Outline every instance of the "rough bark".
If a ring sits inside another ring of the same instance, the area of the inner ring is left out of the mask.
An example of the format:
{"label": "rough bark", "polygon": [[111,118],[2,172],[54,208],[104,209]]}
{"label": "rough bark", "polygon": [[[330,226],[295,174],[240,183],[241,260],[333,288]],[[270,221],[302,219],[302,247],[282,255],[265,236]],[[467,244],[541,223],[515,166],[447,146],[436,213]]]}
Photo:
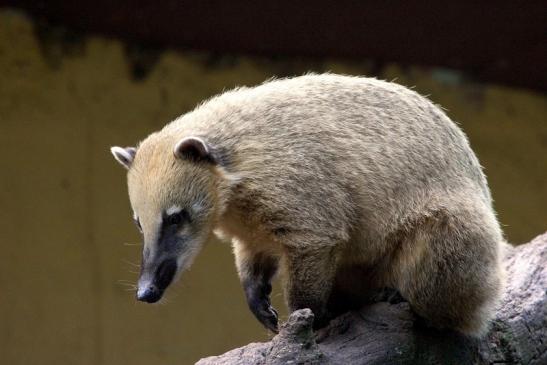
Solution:
{"label": "rough bark", "polygon": [[489,333],[481,340],[470,339],[453,332],[423,328],[406,302],[393,303],[379,302],[353,312],[349,312],[333,320],[326,328],[314,334],[312,330],[313,313],[307,309],[297,311],[291,314],[288,320],[281,328],[280,333],[267,343],[252,343],[219,356],[204,358],[197,365],[242,364],[272,365],[283,364],[391,364],[409,365],[430,364],[518,364],[547,365],[547,232],[529,243],[515,248],[507,246],[504,262],[507,270],[507,284],[503,299]]}

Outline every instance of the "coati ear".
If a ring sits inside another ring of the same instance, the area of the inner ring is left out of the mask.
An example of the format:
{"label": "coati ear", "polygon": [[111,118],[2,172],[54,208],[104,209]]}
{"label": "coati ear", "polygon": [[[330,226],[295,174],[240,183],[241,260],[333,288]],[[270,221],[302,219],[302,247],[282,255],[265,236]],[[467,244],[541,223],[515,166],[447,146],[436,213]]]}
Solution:
{"label": "coati ear", "polygon": [[173,151],[176,158],[181,159],[191,159],[195,161],[206,161],[216,163],[211,150],[210,146],[202,139],[198,137],[192,136],[190,137],[186,137],[180,140],[175,146]]}
{"label": "coati ear", "polygon": [[123,166],[127,169],[129,169],[130,168],[136,154],[136,148],[132,147],[128,147],[124,148],[115,146],[111,148],[111,152],[115,159]]}

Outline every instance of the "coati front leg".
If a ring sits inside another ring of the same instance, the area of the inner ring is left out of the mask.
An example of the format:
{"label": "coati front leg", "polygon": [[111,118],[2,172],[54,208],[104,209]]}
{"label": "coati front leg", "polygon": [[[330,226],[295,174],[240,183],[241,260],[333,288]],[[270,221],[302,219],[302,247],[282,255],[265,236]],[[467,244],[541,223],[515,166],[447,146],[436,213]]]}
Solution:
{"label": "coati front leg", "polygon": [[314,330],[323,327],[331,320],[331,314],[328,312],[327,305],[333,286],[335,278],[337,259],[331,246],[323,246],[319,244],[315,247],[288,247],[286,250],[286,256],[284,259],[284,266],[286,280],[285,289],[285,296],[289,308],[291,312],[300,309],[307,308],[311,309],[314,314]]}
{"label": "coati front leg", "polygon": [[249,308],[258,320],[268,329],[276,333],[278,332],[278,313],[272,306],[270,300],[270,294],[272,290],[271,281],[278,268],[278,259],[275,257],[264,252],[254,252],[246,247],[241,243],[234,243],[234,251],[236,259],[236,264],[241,282],[243,286]]}

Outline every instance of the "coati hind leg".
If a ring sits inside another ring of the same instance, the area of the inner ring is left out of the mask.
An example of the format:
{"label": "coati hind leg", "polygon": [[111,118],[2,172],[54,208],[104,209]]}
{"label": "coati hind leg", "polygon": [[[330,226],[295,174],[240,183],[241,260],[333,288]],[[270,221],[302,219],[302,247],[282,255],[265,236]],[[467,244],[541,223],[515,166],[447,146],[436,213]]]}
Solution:
{"label": "coati hind leg", "polygon": [[338,268],[335,279],[333,288],[328,301],[328,310],[333,316],[337,316],[351,310],[355,310],[359,309],[364,305],[380,301],[388,301],[387,288],[383,287],[384,283],[375,269],[362,265],[353,264],[351,265],[344,265]]}
{"label": "coati hind leg", "polygon": [[410,304],[414,311],[434,327],[454,329],[467,335],[479,336],[485,332],[499,298],[502,284],[502,272],[499,263],[499,244],[501,236],[494,220],[485,208],[481,215],[481,207],[470,209],[459,209],[451,214],[444,213],[430,217],[417,225],[407,237],[403,239],[392,263],[397,287]]}
{"label": "coati hind leg", "polygon": [[245,294],[249,308],[254,315],[264,326],[272,331],[277,333],[278,329],[278,313],[272,306],[270,300],[270,294],[272,290],[271,280],[278,270],[278,258],[270,254],[263,252],[255,252],[249,249],[243,244],[238,242],[234,242],[234,250],[238,272]]}

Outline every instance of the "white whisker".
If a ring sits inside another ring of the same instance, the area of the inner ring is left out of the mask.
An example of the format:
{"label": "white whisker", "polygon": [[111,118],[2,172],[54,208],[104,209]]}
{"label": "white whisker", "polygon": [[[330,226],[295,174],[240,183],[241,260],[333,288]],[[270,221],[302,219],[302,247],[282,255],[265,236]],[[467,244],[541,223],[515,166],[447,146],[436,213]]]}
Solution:
{"label": "white whisker", "polygon": [[126,242],[122,244],[125,246],[142,246],[142,243],[139,242],[135,243],[130,243]]}
{"label": "white whisker", "polygon": [[124,259],[121,259],[122,262],[130,265],[136,267],[140,267],[140,265],[132,262],[128,260]]}
{"label": "white whisker", "polygon": [[117,284],[127,287],[131,288],[131,290],[133,290],[137,289],[137,286],[134,281],[124,280],[119,280],[118,279]]}

